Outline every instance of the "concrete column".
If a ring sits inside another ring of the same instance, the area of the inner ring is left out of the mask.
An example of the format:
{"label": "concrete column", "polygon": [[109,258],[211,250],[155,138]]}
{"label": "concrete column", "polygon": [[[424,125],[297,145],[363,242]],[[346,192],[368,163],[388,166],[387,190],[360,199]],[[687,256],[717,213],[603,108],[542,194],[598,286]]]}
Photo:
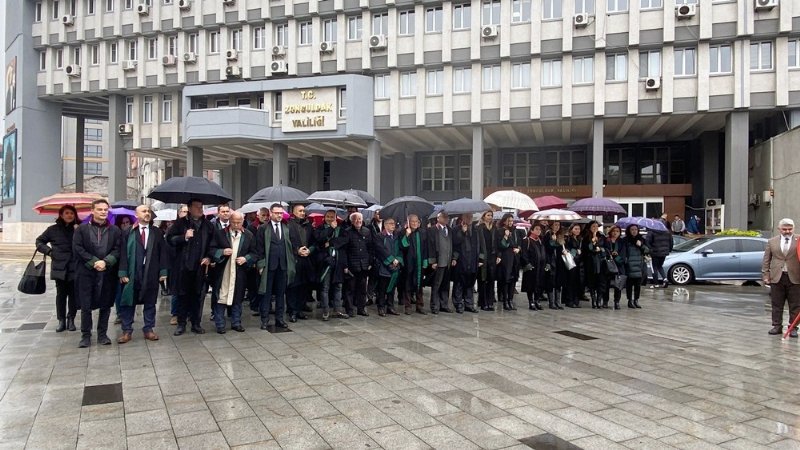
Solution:
{"label": "concrete column", "polygon": [[393,177],[393,196],[394,198],[406,195],[405,186],[405,165],[406,155],[402,153],[395,153],[393,156],[393,162],[392,167],[394,176]]}
{"label": "concrete column", "polygon": [[724,216],[724,228],[748,229],[747,215],[748,211],[748,168],[749,134],[749,113],[745,111],[734,111],[729,114],[726,120],[725,135],[725,158],[724,203],[725,207]]}
{"label": "concrete column", "polygon": [[482,126],[478,125],[472,127],[472,144],[471,167],[471,195],[473,199],[480,200],[484,198],[483,194],[484,168],[484,153],[483,130]]}
{"label": "concrete column", "polygon": [[113,94],[109,96],[109,127],[111,131],[108,141],[109,145],[108,153],[109,157],[109,174],[108,189],[109,201],[114,202],[127,199],[127,173],[128,165],[127,154],[125,150],[122,137],[116,132],[119,124],[125,123],[125,97],[121,95]]}
{"label": "concrete column", "polygon": [[84,156],[85,138],[84,134],[85,130],[85,118],[81,116],[76,119],[76,139],[75,158],[75,192],[84,192]]}
{"label": "concrete column", "polygon": [[703,197],[697,200],[703,201],[706,198],[715,198],[720,197],[720,181],[724,181],[725,176],[721,176],[719,167],[720,163],[719,134],[716,132],[705,132],[700,137],[700,143],[702,150],[702,168],[700,169],[702,174]]}
{"label": "concrete column", "polygon": [[603,183],[604,147],[604,123],[603,119],[595,119],[593,125],[593,136],[591,158],[587,158],[592,162],[590,168],[592,192],[592,197],[603,197]]}
{"label": "concrete column", "polygon": [[367,192],[369,193],[379,200],[380,200],[381,171],[381,158],[382,152],[380,140],[372,140],[368,142],[367,157]]}
{"label": "concrete column", "polygon": [[789,119],[789,128],[792,129],[796,128],[796,127],[800,126],[800,109],[795,109],[790,112]]}
{"label": "concrete column", "polygon": [[232,196],[235,203],[236,199],[234,187],[234,176],[236,164],[226,166],[220,170],[220,175],[221,187],[228,193]]}
{"label": "concrete column", "polygon": [[273,165],[272,169],[273,177],[273,185],[282,184],[287,186],[289,182],[288,145],[279,143],[273,143]]}
{"label": "concrete column", "polygon": [[165,179],[168,179],[174,177],[180,176],[180,159],[171,159],[166,161],[165,162]]}
{"label": "concrete column", "polygon": [[272,174],[273,163],[270,161],[264,160],[257,166],[258,173],[256,191],[261,189],[272,185]]}
{"label": "concrete column", "polygon": [[309,192],[319,191],[323,189],[324,165],[324,157],[316,155],[311,157],[310,170],[310,181]]}
{"label": "concrete column", "polygon": [[203,177],[203,147],[187,147],[186,168],[186,176]]}
{"label": "concrete column", "polygon": [[228,191],[232,196],[235,207],[238,208],[247,200],[246,193],[248,189],[249,175],[248,171],[249,167],[249,160],[246,158],[236,158],[235,161],[232,172],[232,178],[231,182],[232,186],[232,191]]}

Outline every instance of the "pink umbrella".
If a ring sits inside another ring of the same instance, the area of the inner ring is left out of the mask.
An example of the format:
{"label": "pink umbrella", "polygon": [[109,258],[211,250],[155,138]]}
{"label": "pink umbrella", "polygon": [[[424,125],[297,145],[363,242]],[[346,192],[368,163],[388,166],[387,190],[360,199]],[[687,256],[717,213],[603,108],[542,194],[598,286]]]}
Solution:
{"label": "pink umbrella", "polygon": [[559,197],[550,195],[543,196],[534,198],[534,201],[541,210],[554,209],[561,209],[566,208],[567,202]]}

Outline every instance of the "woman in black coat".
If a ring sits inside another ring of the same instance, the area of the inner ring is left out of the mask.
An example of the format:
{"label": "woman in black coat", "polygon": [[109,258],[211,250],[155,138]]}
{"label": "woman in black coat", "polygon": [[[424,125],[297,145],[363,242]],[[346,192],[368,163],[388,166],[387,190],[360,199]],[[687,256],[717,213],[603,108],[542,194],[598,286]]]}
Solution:
{"label": "woman in black coat", "polygon": [[480,253],[484,255],[485,264],[478,269],[478,302],[481,310],[488,311],[494,311],[495,295],[496,267],[497,250],[496,245],[499,233],[498,227],[493,224],[493,211],[487,211],[482,214],[480,223],[476,227],[480,248]]}
{"label": "woman in black coat", "polygon": [[561,303],[561,298],[566,286],[568,273],[562,258],[562,252],[565,247],[564,232],[559,221],[555,221],[550,225],[550,229],[545,233],[544,239],[548,253],[548,257],[551,269],[546,279],[546,290],[548,298],[548,307],[551,309],[564,309]]}
{"label": "woman in black coat", "polygon": [[565,303],[567,307],[574,308],[580,308],[580,302],[584,294],[584,289],[583,280],[581,274],[583,270],[582,245],[582,234],[581,225],[574,224],[569,227],[565,241],[564,251],[570,253],[576,265],[573,269],[567,271],[566,296]]}
{"label": "woman in black coat", "polygon": [[627,248],[625,245],[625,240],[621,237],[621,229],[617,226],[612,226],[608,233],[608,235],[603,244],[607,258],[613,261],[617,268],[617,274],[607,272],[607,279],[605,288],[603,290],[603,308],[607,308],[610,296],[609,289],[614,289],[614,310],[620,310],[619,304],[621,297],[623,286],[615,285],[611,282],[618,275],[626,276],[625,267],[625,262],[627,254]]}
{"label": "woman in black coat", "polygon": [[77,301],[75,297],[74,286],[75,269],[72,250],[73,234],[78,224],[77,209],[71,205],[65,205],[60,208],[58,217],[55,224],[47,228],[36,240],[36,247],[39,252],[51,257],[51,271],[50,278],[56,282],[56,310],[59,323],[56,332],[62,332],[66,329],[76,331],[74,320],[77,313]]}
{"label": "woman in black coat", "polygon": [[592,309],[601,309],[601,304],[602,293],[605,283],[605,254],[603,244],[605,238],[599,230],[599,223],[595,221],[591,221],[586,227],[582,240],[581,254],[583,263],[585,278],[585,284],[590,294]]}
{"label": "woman in black coat", "polygon": [[502,301],[504,310],[516,310],[513,301],[515,284],[518,278],[518,268],[516,255],[520,252],[520,244],[517,238],[517,234],[513,224],[513,214],[507,213],[502,218],[498,225],[499,231],[499,239],[496,246],[498,252],[496,261],[497,265],[497,283],[498,299]]}
{"label": "woman in black coat", "polygon": [[539,304],[539,300],[542,296],[543,291],[545,287],[547,274],[546,268],[549,268],[548,259],[548,251],[541,239],[542,229],[541,225],[536,224],[532,227],[528,236],[523,239],[521,247],[521,264],[523,269],[522,284],[522,291],[526,292],[530,310],[539,310],[543,309]]}
{"label": "woman in black coat", "polygon": [[626,295],[629,308],[641,308],[639,301],[641,285],[646,272],[645,268],[645,255],[649,254],[649,249],[646,244],[644,239],[639,233],[638,225],[632,225],[627,226],[625,239],[626,263],[625,268],[627,276]]}

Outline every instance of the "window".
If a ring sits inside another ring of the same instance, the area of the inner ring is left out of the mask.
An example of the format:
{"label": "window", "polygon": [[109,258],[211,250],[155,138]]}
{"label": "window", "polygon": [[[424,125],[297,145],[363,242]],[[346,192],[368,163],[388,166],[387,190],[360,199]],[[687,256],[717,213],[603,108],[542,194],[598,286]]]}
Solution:
{"label": "window", "polygon": [[607,12],[623,12],[628,11],[628,0],[607,0]]}
{"label": "window", "polygon": [[322,27],[323,35],[322,40],[325,41],[333,41],[333,42],[337,41],[337,23],[336,19],[327,19],[323,21]]}
{"label": "window", "polygon": [[512,89],[526,88],[530,88],[531,72],[530,74],[531,67],[531,63],[518,63],[512,65],[512,83],[511,85]]}
{"label": "window", "polygon": [[482,5],[482,25],[496,25],[500,24],[500,14],[501,8],[499,0],[485,0]]}
{"label": "window", "polygon": [[677,184],[686,182],[688,178],[686,162],[686,146],[671,144],[635,144],[623,146],[614,146],[608,147],[605,159],[604,178],[607,184]]}
{"label": "window", "polygon": [[662,0],[640,0],[640,9],[661,9],[662,7]]}
{"label": "window", "polygon": [[361,40],[362,38],[363,21],[362,16],[349,16],[347,19],[347,30],[348,34],[347,39],[350,40]]}
{"label": "window", "polygon": [[209,35],[209,53],[213,54],[218,53],[219,53],[219,33],[217,32],[210,32]]}
{"label": "window", "polygon": [[91,158],[102,158],[103,153],[102,146],[98,145],[84,145],[84,157]]}
{"label": "window", "polygon": [[124,0],[124,9],[127,10],[132,10],[133,8],[133,0]]}
{"label": "window", "polygon": [[765,41],[763,42],[750,43],[750,54],[751,58],[750,67],[751,71],[766,70],[770,70],[773,68],[772,57],[772,41]]}
{"label": "window", "polygon": [[[585,183],[585,149],[581,149],[570,147],[544,151],[544,155],[534,156],[532,162],[529,154],[528,164],[529,170],[533,161],[534,177],[541,177],[541,172],[537,172],[535,169],[537,161],[541,164],[543,156],[544,174],[544,182],[539,184],[550,185],[572,185]],[[507,162],[504,155],[503,167],[507,166]],[[520,172],[520,176],[525,175]]]}
{"label": "window", "polygon": [[427,76],[426,91],[427,95],[432,96],[442,95],[443,91],[443,70],[431,70],[427,72]]}
{"label": "window", "polygon": [[375,90],[374,95],[376,99],[384,99],[389,98],[390,86],[390,82],[391,78],[389,74],[376,74],[374,77],[374,86]]}
{"label": "window", "polygon": [[627,81],[627,55],[625,54],[621,53],[619,54],[606,55],[606,81]]}
{"label": "window", "polygon": [[167,41],[166,54],[169,55],[173,56],[177,56],[178,53],[177,48],[177,36],[168,36]]}
{"label": "window", "polygon": [[736,253],[736,239],[720,239],[713,241],[704,247],[703,247],[701,251],[712,250],[714,254],[727,253]]}
{"label": "window", "polygon": [[38,1],[35,5],[35,19],[34,17],[35,22],[42,22],[42,11],[43,13],[42,7],[42,3]]}
{"label": "window", "polygon": [[215,102],[215,107],[218,108],[226,108],[230,106],[230,102],[229,99],[225,98],[226,99],[217,99]]}
{"label": "window", "polygon": [[594,70],[593,60],[593,56],[587,56],[583,57],[577,57],[573,58],[573,84],[592,83]]}
{"label": "window", "polygon": [[116,0],[105,0],[105,12],[109,13],[114,11],[114,4]]}
{"label": "window", "polygon": [[471,25],[471,8],[470,4],[456,4],[452,6],[453,22],[453,29],[456,30],[465,29],[469,29]]}
{"label": "window", "polygon": [[471,72],[471,68],[467,67],[458,67],[453,69],[453,93],[468,93],[471,91],[472,77]]}
{"label": "window", "polygon": [[237,107],[251,108],[251,100],[248,98],[238,98],[236,102],[237,103]]}
{"label": "window", "polygon": [[288,46],[288,32],[289,34],[288,24],[282,24],[275,26],[275,45],[284,47]]}
{"label": "window", "polygon": [[99,45],[95,44],[90,46],[90,61],[91,65],[96,66],[94,65],[99,65]]}
{"label": "window", "polygon": [[72,63],[75,64],[80,65],[81,63],[81,48],[82,47],[78,46],[72,49]]}
{"label": "window", "polygon": [[148,39],[147,45],[148,47],[148,58],[149,60],[153,60],[157,58],[157,44],[158,46],[157,38]]}
{"label": "window", "polygon": [[143,104],[142,113],[143,123],[152,123],[153,117],[152,118],[153,106],[153,96],[149,95],[143,96]]}
{"label": "window", "polygon": [[575,13],[595,14],[595,0],[575,0]]}
{"label": "window", "polygon": [[562,0],[543,0],[543,20],[554,19],[560,19],[562,16]]}
{"label": "window", "polygon": [[653,51],[641,51],[639,55],[639,77],[641,78],[654,77],[652,78],[660,77],[661,73],[661,63],[660,59],[661,55],[660,50],[655,50]]}
{"label": "window", "polygon": [[400,97],[411,97],[416,96],[417,89],[416,86],[416,82],[417,72],[405,72],[400,74]]}
{"label": "window", "polygon": [[674,76],[690,76],[696,74],[696,48],[676,48],[674,51],[675,64],[674,62]]}
{"label": "window", "polygon": [[415,14],[414,10],[399,11],[399,23],[398,29],[399,35],[413,35],[415,31]]}
{"label": "window", "polygon": [[298,25],[298,45],[310,45],[312,42],[312,24],[311,20],[306,22],[300,22]]}
{"label": "window", "polygon": [[125,114],[125,123],[132,123],[133,121],[134,98],[134,97],[130,96],[126,97]]}
{"label": "window", "polygon": [[434,33],[442,31],[443,11],[442,7],[436,7],[432,8],[428,8],[426,11],[425,23],[426,29],[426,33]]}
{"label": "window", "polygon": [[173,0],[163,0],[163,4],[168,5],[169,5],[173,4]]}
{"label": "window", "polygon": [[69,0],[69,14],[73,16],[76,16],[77,14],[77,0]]}
{"label": "window", "polygon": [[339,90],[339,107],[338,118],[346,118],[347,100],[346,90],[347,89],[343,88]]}
{"label": "window", "polygon": [[253,49],[256,50],[265,49],[265,27],[253,27]]}
{"label": "window", "polygon": [[741,252],[764,252],[766,247],[766,242],[753,239],[740,239],[739,242]]}
{"label": "window", "polygon": [[531,21],[531,0],[512,0],[512,23],[527,22]]}
{"label": "window", "polygon": [[60,15],[59,12],[59,4],[58,0],[54,0],[52,3],[52,14],[51,16],[53,20],[58,20]]}
{"label": "window", "polygon": [[800,67],[800,40],[796,39],[788,40],[788,67],[792,68],[796,68]]}
{"label": "window", "polygon": [[172,122],[172,94],[162,94],[162,122],[167,123]]}
{"label": "window", "polygon": [[[465,191],[469,191],[469,179],[471,175],[471,162],[470,155],[466,154],[461,155],[450,153],[452,154],[425,154],[420,157],[420,182],[419,189],[423,191],[455,191],[459,189]],[[459,183],[459,175],[461,175],[466,183]],[[459,169],[459,165],[462,165],[463,171]]]}
{"label": "window", "polygon": [[93,141],[101,141],[103,137],[103,133],[101,128],[84,128],[84,140]]}
{"label": "window", "polygon": [[197,53],[198,51],[198,45],[199,35],[196,33],[188,35],[188,47],[189,52]]}
{"label": "window", "polygon": [[55,55],[55,65],[56,69],[61,69],[63,66],[63,49],[60,48],[56,50]]}
{"label": "window", "polygon": [[731,46],[726,44],[722,45],[713,45],[709,47],[709,51],[710,65],[709,70],[711,74],[724,73],[732,73],[732,59]]}
{"label": "window", "polygon": [[42,71],[46,70],[46,65],[47,55],[46,51],[39,51],[39,70]]}
{"label": "window", "polygon": [[118,61],[118,46],[116,42],[113,42],[109,43],[109,62],[112,64],[116,64]]}
{"label": "window", "polygon": [[562,85],[562,60],[547,60],[542,62],[542,72],[541,87],[557,87]]}
{"label": "window", "polygon": [[128,59],[131,60],[137,60],[137,41],[133,40],[129,40],[128,42],[127,40],[127,47]]}
{"label": "window", "polygon": [[500,88],[500,65],[488,65],[482,67],[482,91],[487,92],[498,91]]}
{"label": "window", "polygon": [[98,162],[84,162],[84,175],[102,175],[102,163]]}
{"label": "window", "polygon": [[282,120],[282,94],[279,92],[273,94],[274,117],[274,121],[279,122]]}
{"label": "window", "polygon": [[388,35],[388,16],[387,12],[382,14],[376,14],[372,16],[372,35]]}
{"label": "window", "polygon": [[242,35],[242,29],[235,29],[230,31],[230,44],[231,48],[237,50],[241,50],[242,46],[241,47]]}
{"label": "window", "polygon": [[86,0],[87,4],[87,15],[94,15],[95,13],[96,4],[96,0]]}

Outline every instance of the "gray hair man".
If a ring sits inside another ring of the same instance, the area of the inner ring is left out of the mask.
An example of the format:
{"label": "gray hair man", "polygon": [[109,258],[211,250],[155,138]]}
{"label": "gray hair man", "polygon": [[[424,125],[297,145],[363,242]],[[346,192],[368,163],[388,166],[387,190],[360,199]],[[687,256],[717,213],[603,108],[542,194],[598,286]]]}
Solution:
{"label": "gray hair man", "polygon": [[[772,328],[769,332],[770,335],[778,335],[782,333],[782,326],[784,306],[788,302],[789,310],[789,323],[792,324],[800,311],[800,260],[798,260],[798,239],[794,232],[794,223],[792,219],[785,218],[779,221],[778,229],[780,234],[770,239],[767,244],[762,263],[762,277],[764,282],[770,285],[770,293],[772,313]],[[797,338],[797,328],[791,326],[790,337]]]}

